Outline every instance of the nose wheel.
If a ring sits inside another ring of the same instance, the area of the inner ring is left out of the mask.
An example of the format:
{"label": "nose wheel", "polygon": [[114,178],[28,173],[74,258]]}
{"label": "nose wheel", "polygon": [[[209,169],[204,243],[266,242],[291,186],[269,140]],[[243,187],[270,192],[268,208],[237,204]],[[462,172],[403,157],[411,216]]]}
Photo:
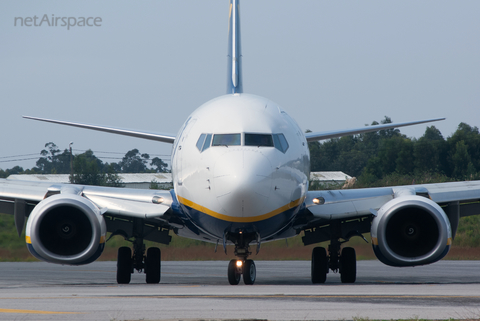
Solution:
{"label": "nose wheel", "polygon": [[253,260],[241,260],[233,259],[229,262],[228,269],[228,279],[230,285],[238,285],[243,274],[243,280],[246,285],[253,285],[256,279],[256,268],[255,264]]}

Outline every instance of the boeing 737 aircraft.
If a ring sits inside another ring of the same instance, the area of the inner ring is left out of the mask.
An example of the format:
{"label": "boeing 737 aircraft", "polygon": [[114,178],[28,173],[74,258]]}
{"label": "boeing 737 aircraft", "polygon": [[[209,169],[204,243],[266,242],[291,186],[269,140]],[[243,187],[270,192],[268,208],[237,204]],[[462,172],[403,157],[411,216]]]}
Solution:
{"label": "boeing 737 aircraft", "polygon": [[228,40],[227,94],[208,101],[193,112],[175,135],[152,133],[31,117],[26,118],[152,140],[172,144],[172,173],[174,186],[172,191],[143,190],[62,184],[47,184],[0,180],[0,212],[14,215],[17,231],[21,235],[26,221],[26,244],[31,253],[40,260],[57,264],[80,265],[94,262],[103,252],[107,231],[133,241],[133,250],[125,246],[118,250],[117,283],[129,283],[134,270],[146,272],[146,283],[159,283],[161,275],[161,254],[159,248],[145,248],[144,239],[166,244],[171,240],[170,231],[180,236],[220,244],[225,249],[228,244],[235,245],[234,258],[228,263],[228,282],[236,286],[242,277],[245,284],[254,284],[256,277],[255,263],[250,258],[253,252],[258,253],[263,242],[293,237],[304,231],[303,241],[306,245],[329,241],[328,251],[322,247],[313,248],[311,264],[312,283],[324,283],[330,270],[340,273],[342,282],[353,283],[356,279],[356,250],[341,245],[354,236],[370,233],[375,255],[385,264],[398,267],[429,264],[438,261],[447,254],[454,238],[460,217],[480,214],[480,181],[348,190],[309,191],[310,158],[308,142],[440,120],[436,119],[396,124],[389,124],[328,132],[304,133],[294,120],[281,108],[269,99],[243,93],[239,11],[239,0],[230,0]]}

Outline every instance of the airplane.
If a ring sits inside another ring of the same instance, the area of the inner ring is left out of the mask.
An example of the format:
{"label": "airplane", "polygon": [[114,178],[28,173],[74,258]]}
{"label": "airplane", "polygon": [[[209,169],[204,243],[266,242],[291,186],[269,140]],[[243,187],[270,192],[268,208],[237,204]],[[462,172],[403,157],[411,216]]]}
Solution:
{"label": "airplane", "polygon": [[281,108],[269,99],[243,92],[239,0],[230,0],[229,15],[226,94],[204,103],[189,116],[176,135],[141,131],[26,116],[24,118],[145,139],[172,144],[171,166],[174,189],[166,191],[16,181],[0,179],[0,212],[13,215],[19,237],[25,227],[27,248],[36,258],[51,263],[73,265],[89,264],[99,258],[104,248],[108,231],[132,241],[132,248],[122,246],[118,251],[116,280],[120,284],[128,284],[134,271],[145,272],[147,283],[159,283],[161,279],[161,250],[157,247],[145,248],[144,239],[167,245],[171,240],[170,231],[180,236],[222,245],[226,254],[227,245],[234,245],[234,258],[228,263],[227,274],[229,284],[238,285],[242,277],[245,284],[254,284],[256,280],[256,266],[250,255],[260,252],[261,243],[292,237],[304,233],[302,240],[305,245],[329,241],[328,248],[314,247],[311,260],[311,281],[315,284],[325,283],[330,271],[339,272],[342,283],[355,283],[357,273],[355,249],[341,246],[353,237],[370,233],[375,256],[384,264],[398,267],[430,264],[442,259],[449,251],[461,217],[480,214],[480,181],[417,185],[379,188],[318,191],[309,191],[310,159],[308,143],[332,138],[437,121],[443,118],[332,131],[303,133],[299,125]]}

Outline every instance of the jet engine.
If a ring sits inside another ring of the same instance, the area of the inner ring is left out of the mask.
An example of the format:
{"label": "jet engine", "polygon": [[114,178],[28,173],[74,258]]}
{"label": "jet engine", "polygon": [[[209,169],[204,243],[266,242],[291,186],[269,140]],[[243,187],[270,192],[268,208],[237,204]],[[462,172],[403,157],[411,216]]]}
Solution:
{"label": "jet engine", "polygon": [[103,251],[105,243],[106,225],[99,209],[89,200],[78,195],[70,194],[58,194],[49,197],[38,204],[29,216],[26,229],[26,240],[28,249],[35,257],[46,262],[73,265],[80,265],[90,263],[97,259]]}
{"label": "jet engine", "polygon": [[377,258],[385,264],[392,266],[413,266],[433,263],[443,258],[449,251],[452,238],[451,228],[449,220],[445,213],[439,205],[427,198],[415,195],[408,195],[394,199],[384,204],[379,210],[372,223],[371,232],[373,248]]}

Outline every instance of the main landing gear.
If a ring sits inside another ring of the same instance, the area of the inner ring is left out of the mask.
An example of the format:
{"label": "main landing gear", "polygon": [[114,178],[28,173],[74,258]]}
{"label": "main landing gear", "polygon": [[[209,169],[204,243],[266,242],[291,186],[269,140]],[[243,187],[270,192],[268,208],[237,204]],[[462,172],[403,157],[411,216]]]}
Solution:
{"label": "main landing gear", "polygon": [[146,275],[146,283],[159,283],[161,278],[161,252],[159,248],[153,247],[147,249],[145,257],[145,247],[142,243],[142,247],[140,251],[136,248],[134,242],[134,251],[132,257],[132,250],[128,247],[120,247],[118,251],[117,266],[117,284],[126,284],[130,283],[132,273],[136,270],[140,272],[144,271]]}
{"label": "main landing gear", "polygon": [[[342,242],[339,240],[341,236],[340,223],[336,222],[331,224],[331,233],[332,237],[330,245],[328,247],[328,255],[324,247],[315,247],[312,252],[311,269],[311,279],[313,284],[325,283],[327,274],[330,269],[335,272],[340,272],[341,280],[342,283],[354,283],[356,279],[356,254],[354,249],[350,247],[346,247],[340,250]],[[351,236],[358,235],[355,233]]]}
{"label": "main landing gear", "polygon": [[312,252],[311,269],[311,279],[313,284],[325,283],[327,275],[330,269],[335,272],[340,271],[341,283],[354,283],[356,279],[356,254],[354,249],[350,247],[343,248],[339,257],[338,252],[331,253],[331,246],[329,246],[330,255],[328,257],[325,248],[321,247],[315,247]]}
{"label": "main landing gear", "polygon": [[155,247],[150,247],[146,252],[143,240],[144,230],[143,222],[140,220],[135,220],[134,223],[133,234],[134,240],[132,241],[133,245],[133,256],[132,253],[132,249],[128,247],[120,247],[118,251],[117,264],[117,273],[116,278],[118,284],[128,284],[131,280],[131,274],[136,270],[140,272],[144,271],[146,275],[146,283],[159,283],[161,278],[161,252],[159,248]]}

